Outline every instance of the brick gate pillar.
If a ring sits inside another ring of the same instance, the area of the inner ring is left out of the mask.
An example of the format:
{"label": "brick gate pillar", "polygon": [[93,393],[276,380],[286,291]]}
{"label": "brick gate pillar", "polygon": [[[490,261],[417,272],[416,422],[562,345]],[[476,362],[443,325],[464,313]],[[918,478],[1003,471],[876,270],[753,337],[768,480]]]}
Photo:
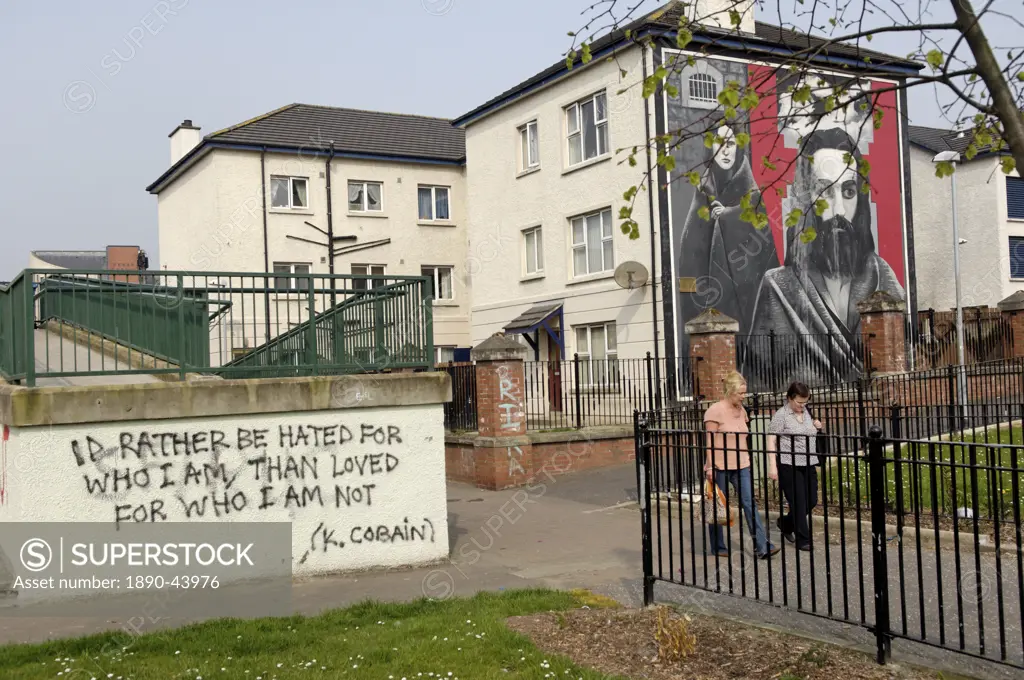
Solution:
{"label": "brick gate pillar", "polygon": [[1024,357],[1024,291],[1017,291],[1012,294],[997,304],[1003,317],[1009,321],[1012,345],[1012,354],[1013,358]]}
{"label": "brick gate pillar", "polygon": [[525,369],[524,362],[527,348],[499,333],[488,338],[471,350],[471,358],[476,364],[478,436],[475,441],[475,476],[477,486],[490,489],[500,489],[521,484],[532,475],[531,444],[526,435]]}
{"label": "brick gate pillar", "polygon": [[736,335],[739,329],[739,322],[714,309],[708,309],[684,325],[685,332],[690,336],[690,349],[691,369],[698,384],[698,388],[706,400],[717,401],[724,396],[723,380],[728,373],[736,369]]}
{"label": "brick gate pillar", "polygon": [[861,317],[862,340],[866,358],[870,356],[870,366],[874,375],[883,375],[906,372],[905,302],[883,291],[877,291],[856,304]]}

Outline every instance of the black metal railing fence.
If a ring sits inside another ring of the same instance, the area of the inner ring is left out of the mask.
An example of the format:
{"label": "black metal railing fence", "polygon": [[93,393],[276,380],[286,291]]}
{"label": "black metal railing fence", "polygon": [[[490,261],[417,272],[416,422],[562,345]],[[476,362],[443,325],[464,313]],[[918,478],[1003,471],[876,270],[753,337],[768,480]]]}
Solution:
{"label": "black metal railing fence", "polygon": [[[788,450],[814,451],[814,458],[782,460],[774,454],[788,442],[755,434],[716,440],[674,411],[636,413],[637,479],[641,502],[645,602],[652,602],[658,581],[751,599],[869,628],[876,635],[879,662],[887,661],[892,637],[901,637],[1024,668],[1024,545],[1020,522],[1024,493],[1024,446],[1020,442],[942,441],[888,436],[880,425],[871,423],[865,436],[858,433],[789,438]],[[717,504],[706,495],[705,461],[715,459],[715,481],[723,500]],[[712,544],[713,525],[721,525],[724,550]],[[780,552],[760,560],[757,553],[766,549],[762,537]]]}

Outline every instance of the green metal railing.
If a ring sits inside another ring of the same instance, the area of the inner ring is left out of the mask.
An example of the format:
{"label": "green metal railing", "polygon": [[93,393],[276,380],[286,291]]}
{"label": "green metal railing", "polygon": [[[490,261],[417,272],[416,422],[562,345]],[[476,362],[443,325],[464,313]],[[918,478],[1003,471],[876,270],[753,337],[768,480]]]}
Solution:
{"label": "green metal railing", "polygon": [[38,378],[62,378],[87,375],[172,374],[202,373],[232,378],[338,374],[406,369],[431,369],[433,362],[431,287],[429,277],[320,275],[316,274],[160,271],[139,273],[102,270],[26,270],[6,287],[0,287],[0,373],[5,379],[35,386]]}

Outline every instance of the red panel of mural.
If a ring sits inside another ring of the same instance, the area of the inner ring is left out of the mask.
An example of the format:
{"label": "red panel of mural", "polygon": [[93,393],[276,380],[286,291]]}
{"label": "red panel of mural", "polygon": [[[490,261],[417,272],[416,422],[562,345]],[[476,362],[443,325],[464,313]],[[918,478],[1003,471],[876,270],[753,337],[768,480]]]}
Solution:
{"label": "red panel of mural", "polygon": [[[875,130],[873,121],[847,116],[852,135],[861,137],[861,147],[867,147],[862,156],[870,165],[869,177],[871,197],[875,210],[877,230],[877,247],[879,256],[890,265],[901,285],[906,285],[903,251],[902,180],[900,173],[901,153],[895,91],[879,93],[874,99],[874,106],[882,111],[881,127]],[[757,84],[762,98],[750,122],[753,173],[758,186],[784,189],[794,182],[797,154],[796,143],[787,143],[784,133],[780,133],[778,84],[774,68],[750,65],[750,82]],[[761,189],[780,259],[784,251],[783,241],[784,229],[783,197],[773,190]],[[891,83],[873,82],[872,87],[877,90],[891,88]],[[760,161],[765,156],[776,166],[772,171]],[[841,115],[832,125],[846,122]],[[817,126],[820,130],[827,124],[821,120]]]}

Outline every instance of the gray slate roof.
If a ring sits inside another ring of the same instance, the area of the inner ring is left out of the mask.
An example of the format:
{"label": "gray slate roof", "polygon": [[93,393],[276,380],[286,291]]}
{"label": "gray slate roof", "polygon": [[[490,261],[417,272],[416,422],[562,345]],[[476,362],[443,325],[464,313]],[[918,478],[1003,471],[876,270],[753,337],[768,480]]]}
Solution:
{"label": "gray slate roof", "polygon": [[[963,154],[969,146],[973,138],[973,133],[969,130],[962,134],[956,130],[909,125],[909,138],[911,143],[921,147],[933,153],[950,150]],[[979,147],[978,155],[990,152],[989,147]]]}
{"label": "gray slate roof", "polygon": [[265,145],[326,152],[333,140],[336,152],[407,157],[456,162],[465,160],[465,132],[453,127],[450,120],[423,116],[377,112],[295,103],[205,137],[208,141],[240,144]]}
{"label": "gray slate roof", "polygon": [[[822,57],[842,57],[864,61],[864,68],[874,71],[884,70],[885,66],[918,69],[924,67],[921,63],[871,50],[855,45],[839,43],[828,45],[828,39],[799,32],[760,22],[755,22],[755,35],[750,37],[743,36],[744,40],[752,44],[761,43],[768,48],[780,46],[795,50],[810,50]],[[673,31],[678,29],[680,16],[685,12],[684,4],[673,1],[591,42],[591,52],[595,54],[624,40],[627,30],[634,34],[646,29]],[[562,60],[484,103],[456,119],[453,124],[458,125],[499,103],[531,87],[558,75],[565,70],[565,61]],[[711,37],[725,37],[723,32],[710,29],[699,34]],[[756,53],[763,59],[763,51],[739,49],[735,51]],[[736,35],[730,35],[731,40],[736,40]]]}
{"label": "gray slate roof", "polygon": [[531,307],[511,321],[505,327],[506,332],[512,332],[518,330],[529,329],[543,321],[557,311],[564,304],[562,300],[551,302],[547,302],[537,305]]}
{"label": "gray slate roof", "polygon": [[107,251],[68,251],[55,250],[53,251],[32,251],[33,255],[43,261],[55,266],[68,269],[106,269],[107,261]]}

